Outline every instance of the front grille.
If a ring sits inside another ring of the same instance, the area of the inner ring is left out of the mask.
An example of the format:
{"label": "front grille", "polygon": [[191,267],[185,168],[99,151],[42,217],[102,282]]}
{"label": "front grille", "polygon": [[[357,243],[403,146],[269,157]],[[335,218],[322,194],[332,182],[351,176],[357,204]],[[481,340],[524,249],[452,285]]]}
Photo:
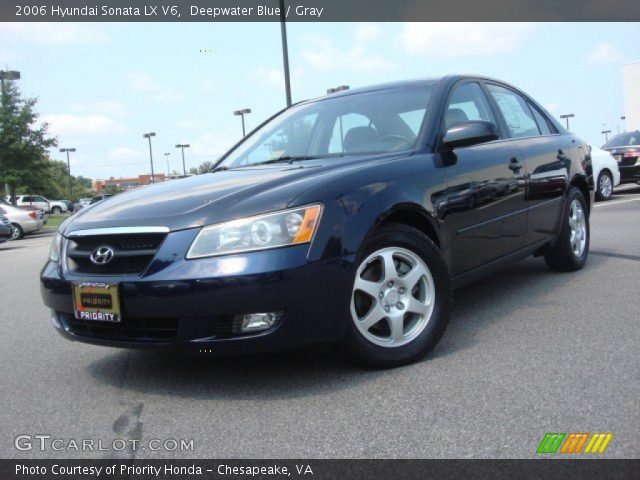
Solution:
{"label": "front grille", "polygon": [[104,322],[79,320],[71,315],[65,315],[65,322],[72,333],[78,336],[96,339],[127,341],[158,343],[169,343],[173,341],[177,338],[179,322],[177,318],[128,318],[124,319],[120,322]]}
{"label": "front grille", "polygon": [[[141,275],[147,268],[166,236],[166,233],[139,233],[137,234],[117,234],[82,236],[73,237],[68,240],[67,250],[68,266],[69,270],[74,273],[97,275],[116,275],[120,274],[133,275]],[[91,255],[98,247],[109,246],[113,251],[113,257],[109,262],[102,264],[96,264],[91,261]]]}

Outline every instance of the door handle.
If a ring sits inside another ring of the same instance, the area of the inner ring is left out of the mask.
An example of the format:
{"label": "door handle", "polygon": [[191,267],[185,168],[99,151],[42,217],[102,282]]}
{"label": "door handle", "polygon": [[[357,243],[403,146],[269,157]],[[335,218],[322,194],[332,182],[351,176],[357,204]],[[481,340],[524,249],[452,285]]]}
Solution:
{"label": "door handle", "polygon": [[523,165],[519,162],[517,158],[513,157],[509,160],[508,168],[516,173],[518,172],[522,169]]}

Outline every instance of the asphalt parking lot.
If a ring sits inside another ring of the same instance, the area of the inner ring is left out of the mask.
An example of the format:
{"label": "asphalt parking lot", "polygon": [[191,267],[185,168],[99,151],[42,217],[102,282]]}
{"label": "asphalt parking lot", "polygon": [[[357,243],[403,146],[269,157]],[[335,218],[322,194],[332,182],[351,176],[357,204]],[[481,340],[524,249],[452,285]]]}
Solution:
{"label": "asphalt parking lot", "polygon": [[[265,356],[221,359],[177,356],[104,348],[66,341],[53,332],[40,299],[38,273],[49,250],[50,233],[0,245],[0,316],[2,327],[0,346],[0,458],[137,457],[325,458],[356,457],[410,458],[457,457],[532,457],[545,432],[610,432],[614,435],[603,457],[640,457],[640,326],[638,293],[640,285],[640,186],[621,188],[610,202],[599,203],[591,217],[592,238],[590,258],[584,271],[571,274],[550,273],[542,259],[529,259],[457,292],[452,322],[436,350],[422,362],[392,371],[366,371],[347,363],[333,347]],[[79,452],[74,450],[20,451],[13,446],[16,435],[45,435],[66,440],[100,439],[109,446],[115,438],[140,440],[140,446],[152,439],[194,439],[192,452],[138,450]]]}

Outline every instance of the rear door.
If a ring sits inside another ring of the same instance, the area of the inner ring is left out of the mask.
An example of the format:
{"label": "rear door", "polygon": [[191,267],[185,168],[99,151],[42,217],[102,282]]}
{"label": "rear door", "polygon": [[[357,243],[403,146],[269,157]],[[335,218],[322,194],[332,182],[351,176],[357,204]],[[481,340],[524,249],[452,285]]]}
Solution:
{"label": "rear door", "polygon": [[524,243],[525,246],[544,240],[556,232],[563,206],[563,200],[569,175],[571,149],[575,147],[568,136],[560,135],[553,125],[539,109],[518,92],[504,86],[495,84],[487,84],[487,88],[503,118],[510,135],[518,143],[527,174],[525,184],[526,202],[529,209],[527,230]]}
{"label": "rear door", "polygon": [[[447,182],[445,201],[445,220],[454,232],[450,251],[453,276],[457,275],[515,251],[522,247],[526,226],[526,205],[523,186],[524,169],[519,160],[519,152],[516,143],[506,137],[498,140],[442,153]],[[443,118],[442,133],[459,123],[474,120],[484,120],[499,125],[496,116],[480,84],[475,81],[464,81],[454,86]]]}

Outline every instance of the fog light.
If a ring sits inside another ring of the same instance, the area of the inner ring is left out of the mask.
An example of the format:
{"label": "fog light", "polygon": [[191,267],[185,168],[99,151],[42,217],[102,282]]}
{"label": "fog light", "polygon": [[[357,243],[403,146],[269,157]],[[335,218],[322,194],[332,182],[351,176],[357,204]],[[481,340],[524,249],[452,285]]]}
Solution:
{"label": "fog light", "polygon": [[267,313],[255,313],[236,316],[236,318],[241,318],[241,332],[245,333],[250,332],[257,332],[269,329],[278,323],[282,316],[282,312],[269,312]]}
{"label": "fog light", "polygon": [[58,329],[60,329],[62,328],[57,318],[56,312],[53,310],[51,310],[50,313],[50,321],[53,326]]}

